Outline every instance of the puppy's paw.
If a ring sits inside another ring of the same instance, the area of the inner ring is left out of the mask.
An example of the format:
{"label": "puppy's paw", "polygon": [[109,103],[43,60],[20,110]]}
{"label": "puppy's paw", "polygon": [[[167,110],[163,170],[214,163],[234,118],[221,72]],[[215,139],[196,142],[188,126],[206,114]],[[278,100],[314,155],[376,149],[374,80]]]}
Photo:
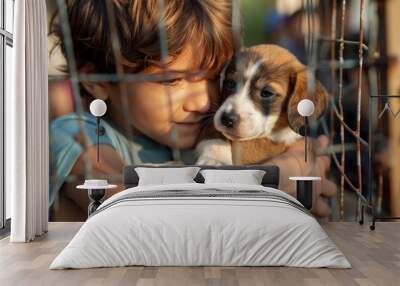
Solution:
{"label": "puppy's paw", "polygon": [[199,159],[197,160],[196,164],[201,165],[218,165],[216,166],[225,165],[232,165],[232,155],[231,146],[230,142],[220,139],[213,139],[207,140],[202,141],[197,145],[196,150],[199,155]]}

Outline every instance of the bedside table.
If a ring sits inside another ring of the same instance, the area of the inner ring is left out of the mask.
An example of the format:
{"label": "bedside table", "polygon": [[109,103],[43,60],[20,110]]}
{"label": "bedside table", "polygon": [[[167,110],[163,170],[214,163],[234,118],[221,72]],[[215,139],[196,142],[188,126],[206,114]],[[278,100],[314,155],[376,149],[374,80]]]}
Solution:
{"label": "bedside table", "polygon": [[310,211],[312,207],[313,195],[313,182],[316,181],[320,181],[322,177],[303,176],[305,177],[289,177],[290,180],[295,181],[296,181],[296,194],[298,201],[300,201],[304,206],[306,208]]}
{"label": "bedside table", "polygon": [[101,205],[101,200],[104,198],[106,189],[113,189],[117,187],[116,185],[112,185],[108,184],[107,180],[103,180],[94,179],[90,180],[85,180],[84,184],[83,185],[79,185],[75,188],[82,190],[80,189],[84,189],[88,191],[88,194],[90,201],[88,208],[88,217],[94,212],[98,209],[97,208]]}

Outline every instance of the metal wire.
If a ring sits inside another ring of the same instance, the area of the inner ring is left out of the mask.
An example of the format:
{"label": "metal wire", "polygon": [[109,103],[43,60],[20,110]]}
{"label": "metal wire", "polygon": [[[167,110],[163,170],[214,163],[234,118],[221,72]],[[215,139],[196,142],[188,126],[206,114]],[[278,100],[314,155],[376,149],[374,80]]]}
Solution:
{"label": "metal wire", "polygon": [[[88,141],[89,143],[88,137],[86,133],[83,128],[83,108],[80,91],[79,84],[78,73],[73,46],[66,4],[64,0],[57,0],[59,15],[59,20],[64,38],[66,55],[69,71],[69,78],[71,83],[72,89],[72,93],[78,119],[79,132],[82,134],[83,141],[85,150],[87,150],[89,146]],[[84,164],[84,168],[87,179],[92,177],[91,168],[91,163],[89,157],[87,153],[83,153]]]}
{"label": "metal wire", "polygon": [[[307,27],[307,31],[305,35],[306,50],[307,58],[307,97],[310,97],[312,101],[315,101],[315,97],[314,93],[315,89],[315,74],[317,63],[317,45],[318,41],[315,40],[320,36],[316,32],[314,25],[314,9],[313,0],[307,0],[306,3]],[[312,172],[315,172],[316,165],[315,162],[315,157],[311,155],[311,160]],[[313,136],[316,128],[311,128],[311,136]],[[306,154],[309,153],[307,141],[305,141],[306,145]],[[307,139],[307,133],[306,135],[305,139]]]}
{"label": "metal wire", "polygon": [[[360,137],[361,123],[361,112],[362,90],[363,66],[363,56],[364,48],[363,50],[364,28],[364,20],[363,16],[364,12],[364,0],[361,0],[360,5],[360,13],[359,44],[359,60],[358,83],[357,106],[357,124],[355,132],[358,137],[356,142],[357,146],[357,162],[358,184],[358,191],[362,194],[362,178],[361,155]],[[360,200],[358,200],[358,209],[360,209]]]}
{"label": "metal wire", "polygon": [[[164,17],[165,9],[165,5],[164,0],[158,0],[157,5],[160,15],[158,23],[159,35],[160,42],[161,60],[163,64],[162,67],[163,74],[166,75],[168,74],[167,68],[168,58],[168,52],[167,35],[165,29]],[[181,161],[181,154],[179,150],[175,147],[179,140],[178,135],[176,129],[173,128],[171,131],[171,140],[174,147],[172,149],[173,161]],[[165,85],[164,88],[168,99],[169,113],[168,115],[171,123],[173,120],[173,109],[171,93],[169,86]]]}
{"label": "metal wire", "polygon": [[[241,1],[239,0],[232,0],[232,27],[233,37],[235,48],[238,52],[242,46],[241,29],[241,24],[242,26],[241,19],[240,7]],[[237,165],[241,164],[241,151],[240,144],[232,140],[232,160],[233,164]],[[237,89],[239,90],[243,87],[244,83],[243,78],[239,78],[237,85]],[[244,67],[241,61],[237,61],[236,66],[237,70],[244,70]]]}
{"label": "metal wire", "polygon": [[124,119],[124,123],[125,133],[129,140],[132,141],[133,137],[131,128],[129,120],[130,116],[129,112],[128,89],[125,81],[121,81],[120,79],[124,74],[124,68],[122,62],[121,45],[118,36],[117,25],[115,16],[115,12],[112,1],[106,1],[106,6],[108,21],[110,28],[113,54],[114,54],[116,70],[119,85],[120,89],[121,99],[121,106]]}
{"label": "metal wire", "polygon": [[[114,82],[118,83],[119,81],[136,82],[159,82],[165,80],[171,79],[177,76],[190,78],[191,77],[202,77],[206,75],[206,72],[201,70],[197,70],[193,71],[185,71],[175,72],[169,71],[167,75],[165,72],[160,73],[144,74],[137,74],[125,73],[120,75],[116,74],[108,74],[104,73],[100,74],[92,73],[88,74],[84,73],[78,74],[76,76],[79,82],[87,81],[94,82]],[[57,81],[70,78],[70,75],[54,75],[49,77],[49,81]]]}
{"label": "metal wire", "polygon": [[[330,48],[330,56],[331,66],[330,70],[331,74],[331,96],[334,100],[336,96],[336,79],[337,81],[336,72],[337,67],[336,60],[336,56],[335,41],[331,41]],[[331,39],[336,39],[337,29],[336,30],[337,22],[337,2],[336,0],[332,0],[331,28]],[[332,109],[331,107],[330,114],[330,142],[333,142],[333,140],[335,136],[334,126],[335,122],[334,119],[334,114]]]}
{"label": "metal wire", "polygon": [[[341,19],[340,41],[339,58],[339,112],[340,118],[344,123],[343,95],[343,73],[344,39],[345,26],[346,6],[346,0],[342,0]],[[344,184],[346,176],[345,175],[345,153],[344,146],[345,142],[344,131],[344,125],[340,123],[340,140],[342,147],[341,159],[340,166],[341,177],[340,190],[340,221],[344,221]]]}

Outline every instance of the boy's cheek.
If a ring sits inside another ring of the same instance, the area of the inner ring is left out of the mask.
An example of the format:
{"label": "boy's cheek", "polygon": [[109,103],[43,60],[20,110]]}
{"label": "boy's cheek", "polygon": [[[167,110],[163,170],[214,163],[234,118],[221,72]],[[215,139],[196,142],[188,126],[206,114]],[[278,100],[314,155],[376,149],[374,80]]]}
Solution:
{"label": "boy's cheek", "polygon": [[172,132],[173,125],[165,119],[162,119],[150,116],[143,116],[137,113],[138,116],[134,116],[132,122],[131,121],[132,126],[140,132],[158,142],[164,144],[170,140]]}

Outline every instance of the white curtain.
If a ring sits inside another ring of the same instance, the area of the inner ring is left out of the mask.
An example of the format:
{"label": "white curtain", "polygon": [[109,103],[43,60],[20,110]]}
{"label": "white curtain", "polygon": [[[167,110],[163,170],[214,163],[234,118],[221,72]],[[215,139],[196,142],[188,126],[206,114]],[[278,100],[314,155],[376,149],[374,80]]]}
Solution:
{"label": "white curtain", "polygon": [[14,93],[6,98],[6,187],[11,189],[11,233],[10,242],[28,242],[47,231],[48,225],[49,153],[48,118],[48,69],[46,0],[19,0],[15,2],[14,35],[14,56],[15,62],[13,74],[13,89]]}

